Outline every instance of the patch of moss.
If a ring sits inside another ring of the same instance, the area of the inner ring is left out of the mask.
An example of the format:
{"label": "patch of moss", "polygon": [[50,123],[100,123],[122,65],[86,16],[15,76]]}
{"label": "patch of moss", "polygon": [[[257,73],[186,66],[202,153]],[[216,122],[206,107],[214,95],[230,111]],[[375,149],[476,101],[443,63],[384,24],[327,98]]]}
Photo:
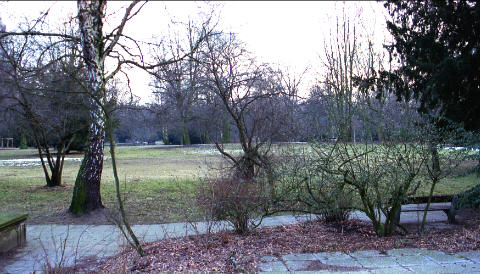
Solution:
{"label": "patch of moss", "polygon": [[19,222],[26,220],[28,216],[28,214],[22,213],[0,213],[0,230],[13,224]]}

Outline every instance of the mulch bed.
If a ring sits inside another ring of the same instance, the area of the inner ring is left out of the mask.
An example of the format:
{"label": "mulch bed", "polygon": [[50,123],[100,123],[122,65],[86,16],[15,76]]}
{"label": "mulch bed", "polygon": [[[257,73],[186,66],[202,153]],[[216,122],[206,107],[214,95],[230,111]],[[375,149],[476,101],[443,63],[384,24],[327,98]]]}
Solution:
{"label": "mulch bed", "polygon": [[377,250],[382,251],[397,248],[422,248],[440,250],[451,252],[480,249],[480,210],[465,210],[458,213],[462,223],[456,225],[442,226],[430,226],[423,236],[416,234],[417,226],[408,226],[410,234],[380,238],[376,236],[370,223],[354,220],[333,224],[320,221],[311,221],[293,225],[261,228],[245,236],[236,235],[231,232],[224,232],[207,235],[200,235],[169,239],[143,245],[147,255],[140,258],[134,250],[128,249],[121,254],[110,259],[96,270],[109,273],[126,272],[168,272],[191,271],[250,272],[258,271],[257,266],[263,256],[268,255],[278,256],[291,253],[312,253],[328,251],[338,251],[351,252],[359,250]]}

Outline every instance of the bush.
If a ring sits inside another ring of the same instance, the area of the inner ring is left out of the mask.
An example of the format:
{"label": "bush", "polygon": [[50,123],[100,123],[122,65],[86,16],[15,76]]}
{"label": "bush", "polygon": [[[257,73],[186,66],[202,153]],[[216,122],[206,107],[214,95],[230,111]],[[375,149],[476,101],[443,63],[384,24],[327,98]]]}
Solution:
{"label": "bush", "polygon": [[323,194],[324,198],[323,203],[318,205],[318,210],[322,219],[323,219],[327,222],[340,222],[348,220],[352,211],[353,196],[351,191],[346,191],[344,187],[338,187],[338,186],[329,192]]}
{"label": "bush", "polygon": [[461,194],[457,202],[456,207],[459,209],[467,208],[471,208],[475,209],[476,208],[480,208],[480,185],[477,185],[471,189]]}
{"label": "bush", "polygon": [[403,202],[408,196],[413,194],[422,182],[416,179],[422,169],[428,152],[424,146],[414,143],[384,142],[380,144],[363,144],[359,145],[347,143],[338,143],[334,145],[323,145],[315,149],[320,160],[321,169],[331,176],[339,176],[344,185],[353,188],[360,199],[359,210],[363,211],[371,221],[378,236],[390,236],[397,225],[395,217]]}
{"label": "bush", "polygon": [[197,204],[205,213],[210,214],[212,218],[219,221],[224,220],[230,223],[238,234],[245,234],[259,225],[253,219],[259,216],[262,211],[262,207],[266,204],[267,198],[265,194],[263,183],[260,183],[253,179],[242,179],[227,177],[225,178],[207,179],[201,184],[197,190],[196,197]]}
{"label": "bush", "polygon": [[286,211],[293,211],[314,214],[329,222],[340,222],[348,219],[354,203],[352,188],[345,185],[341,176],[329,173],[324,171],[324,164],[322,160],[309,150],[298,151],[293,147],[283,152],[283,160],[281,164],[277,164],[277,173],[280,174],[277,189],[278,197],[273,203],[277,210]]}

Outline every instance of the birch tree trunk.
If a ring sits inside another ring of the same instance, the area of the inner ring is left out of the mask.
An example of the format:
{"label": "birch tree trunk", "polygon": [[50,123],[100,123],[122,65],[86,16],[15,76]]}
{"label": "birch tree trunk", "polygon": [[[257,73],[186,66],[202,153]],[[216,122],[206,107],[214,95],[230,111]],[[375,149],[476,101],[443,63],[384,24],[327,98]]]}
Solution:
{"label": "birch tree trunk", "polygon": [[88,144],[87,149],[76,179],[70,211],[77,215],[81,215],[87,212],[103,207],[100,192],[100,185],[103,166],[103,154],[105,135],[104,128],[105,122],[102,107],[105,102],[105,83],[104,64],[103,19],[104,15],[105,1],[90,1],[80,0],[77,2],[78,10],[78,17],[81,36],[84,59],[88,73],[88,84],[89,100],[91,124],[89,130]]}

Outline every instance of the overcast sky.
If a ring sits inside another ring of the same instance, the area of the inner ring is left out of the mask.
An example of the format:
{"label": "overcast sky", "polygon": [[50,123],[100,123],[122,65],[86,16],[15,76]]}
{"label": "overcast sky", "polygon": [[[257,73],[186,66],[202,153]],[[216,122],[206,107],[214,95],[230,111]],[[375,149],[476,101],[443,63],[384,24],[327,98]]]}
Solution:
{"label": "overcast sky", "polygon": [[[380,46],[387,34],[385,23],[386,12],[381,3],[371,1],[367,2],[326,2],[322,1],[314,2],[307,1],[303,2],[296,1],[292,2],[273,2],[269,1],[261,2],[254,1],[250,2],[159,2],[154,1],[146,4],[138,15],[130,21],[125,29],[125,33],[138,39],[148,39],[154,36],[161,36],[167,33],[168,25],[171,20],[185,21],[190,17],[194,17],[200,12],[207,12],[211,6],[215,7],[216,13],[220,15],[219,27],[223,30],[237,33],[240,39],[245,42],[248,48],[261,61],[275,64],[281,67],[288,67],[291,72],[299,73],[309,67],[303,86],[304,90],[315,81],[315,76],[321,68],[320,58],[325,38],[328,38],[330,29],[334,27],[336,15],[341,16],[343,10],[351,16],[356,16],[360,25],[360,33],[367,34]],[[0,17],[8,30],[14,30],[18,22],[27,18],[32,19],[37,17],[44,10],[51,8],[48,18],[51,24],[59,24],[76,13],[76,2],[19,2],[11,1],[9,2],[0,2]],[[150,80],[147,74],[139,71],[131,71],[134,93],[143,98],[144,103],[151,94],[151,89],[148,85]],[[107,7],[107,14],[114,14],[108,17],[106,27],[116,24],[115,15],[116,11],[122,15],[122,8],[129,2],[108,2]]]}

